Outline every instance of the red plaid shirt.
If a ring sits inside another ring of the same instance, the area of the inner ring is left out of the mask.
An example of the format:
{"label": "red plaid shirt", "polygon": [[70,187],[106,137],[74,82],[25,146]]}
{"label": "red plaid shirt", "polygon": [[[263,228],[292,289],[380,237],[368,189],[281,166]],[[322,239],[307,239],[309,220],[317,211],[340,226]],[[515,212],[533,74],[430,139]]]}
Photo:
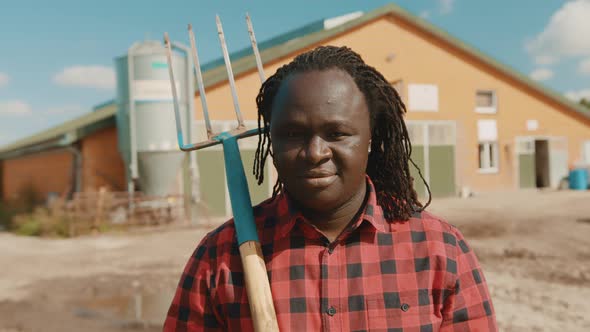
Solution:
{"label": "red plaid shirt", "polygon": [[[290,206],[289,199],[283,194],[256,207],[255,214],[259,236],[265,258],[280,331],[497,331],[494,311],[484,276],[474,253],[467,244],[458,229],[428,213],[415,214],[408,222],[389,222],[383,216],[382,209],[377,203],[373,185],[368,179],[368,195],[363,214],[354,222],[332,243]],[[244,282],[244,276],[235,235],[234,222],[230,220],[206,236],[197,247],[183,273],[164,326],[164,331],[252,331],[252,323]]]}

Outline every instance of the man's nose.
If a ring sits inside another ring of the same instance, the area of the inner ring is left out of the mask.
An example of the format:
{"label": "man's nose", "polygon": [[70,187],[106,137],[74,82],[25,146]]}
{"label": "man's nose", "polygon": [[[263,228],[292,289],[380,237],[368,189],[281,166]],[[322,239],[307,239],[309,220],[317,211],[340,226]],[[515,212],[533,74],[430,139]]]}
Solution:
{"label": "man's nose", "polygon": [[311,163],[316,164],[320,163],[325,160],[329,160],[332,156],[332,152],[330,148],[328,143],[319,136],[314,136],[309,139],[306,150],[305,156],[307,160]]}

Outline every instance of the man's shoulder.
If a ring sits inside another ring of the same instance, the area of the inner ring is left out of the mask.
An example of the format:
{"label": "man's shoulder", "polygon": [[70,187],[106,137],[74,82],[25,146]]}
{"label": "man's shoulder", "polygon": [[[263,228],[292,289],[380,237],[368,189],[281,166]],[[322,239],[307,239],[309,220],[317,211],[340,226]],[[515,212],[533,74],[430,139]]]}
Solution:
{"label": "man's shoulder", "polygon": [[408,222],[411,230],[415,232],[422,232],[429,233],[436,236],[434,237],[442,236],[441,238],[446,242],[450,244],[456,244],[457,239],[462,239],[463,237],[458,228],[450,223],[446,220],[428,211],[422,211],[420,212],[415,212]]}

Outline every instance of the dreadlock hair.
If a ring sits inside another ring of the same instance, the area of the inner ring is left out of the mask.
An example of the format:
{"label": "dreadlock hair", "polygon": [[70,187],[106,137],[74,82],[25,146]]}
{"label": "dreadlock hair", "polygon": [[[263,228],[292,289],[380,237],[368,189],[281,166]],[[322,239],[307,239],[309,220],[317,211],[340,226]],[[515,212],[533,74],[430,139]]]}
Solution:
{"label": "dreadlock hair", "polygon": [[[374,183],[378,203],[382,208],[387,219],[394,220],[408,220],[413,212],[422,212],[431,203],[431,192],[418,167],[411,158],[412,148],[407,129],[403,118],[406,108],[399,95],[389,82],[373,67],[366,64],[359,54],[347,47],[321,46],[299,55],[291,62],[283,66],[263,83],[257,96],[259,139],[254,163],[253,172],[260,185],[264,180],[264,166],[269,154],[272,158],[270,130],[272,108],[275,97],[282,83],[288,76],[298,73],[339,69],[349,74],[364,95],[370,113],[371,145],[366,172]],[[410,174],[409,163],[416,167],[419,175],[426,186],[429,196],[428,201],[424,206],[420,203],[413,185],[413,179]],[[273,188],[273,199],[284,188],[279,178]]]}

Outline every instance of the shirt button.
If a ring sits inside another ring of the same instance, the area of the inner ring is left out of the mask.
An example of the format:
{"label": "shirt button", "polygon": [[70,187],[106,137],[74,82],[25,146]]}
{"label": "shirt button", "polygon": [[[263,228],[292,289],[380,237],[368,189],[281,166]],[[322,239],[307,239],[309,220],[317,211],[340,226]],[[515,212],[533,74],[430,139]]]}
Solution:
{"label": "shirt button", "polygon": [[328,253],[331,254],[334,252],[334,247],[330,247],[328,250]]}
{"label": "shirt button", "polygon": [[410,307],[407,303],[403,303],[401,306],[401,310],[405,312],[407,312],[408,311]]}
{"label": "shirt button", "polygon": [[327,313],[328,315],[333,316],[335,315],[336,311],[336,310],[332,305],[329,309],[328,307]]}

